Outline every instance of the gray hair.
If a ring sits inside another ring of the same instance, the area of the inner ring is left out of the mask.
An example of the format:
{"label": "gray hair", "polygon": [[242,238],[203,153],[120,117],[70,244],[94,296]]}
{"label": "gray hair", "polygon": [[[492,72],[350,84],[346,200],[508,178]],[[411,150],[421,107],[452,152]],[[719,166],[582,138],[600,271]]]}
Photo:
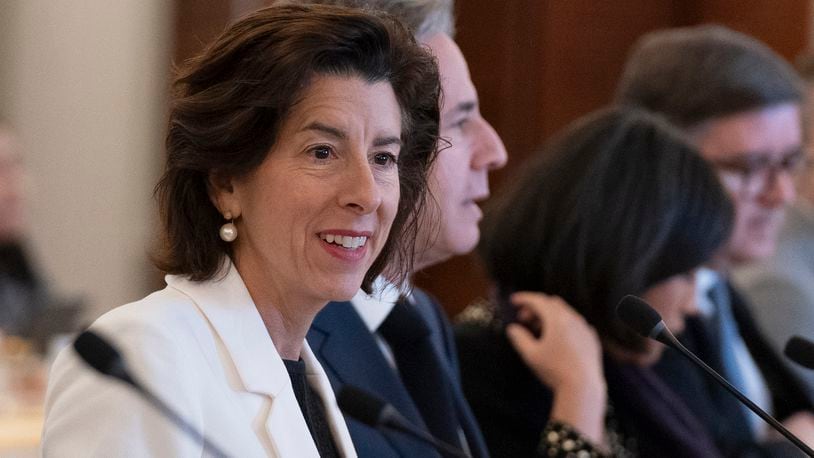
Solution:
{"label": "gray hair", "polygon": [[407,25],[418,40],[425,40],[439,33],[443,33],[451,37],[455,35],[455,23],[453,9],[454,0],[306,0],[307,3],[326,4],[383,11],[396,17]]}
{"label": "gray hair", "polygon": [[706,25],[656,31],[645,35],[635,45],[629,57],[617,90],[616,103],[641,107],[662,114],[682,128],[693,128],[713,118],[790,102],[801,103],[804,95],[802,82],[792,67],[780,56],[763,43],[749,36],[718,25]]}

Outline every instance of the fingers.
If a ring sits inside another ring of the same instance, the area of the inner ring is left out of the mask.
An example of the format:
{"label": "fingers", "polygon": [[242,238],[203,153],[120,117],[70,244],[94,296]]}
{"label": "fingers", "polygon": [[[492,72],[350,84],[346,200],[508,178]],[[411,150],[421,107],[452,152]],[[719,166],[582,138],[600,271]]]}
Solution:
{"label": "fingers", "polygon": [[522,309],[518,311],[518,317],[522,322],[541,321],[544,327],[546,321],[550,321],[552,325],[562,321],[584,321],[583,317],[561,298],[557,296],[552,296],[537,292],[528,292],[525,291],[512,294],[510,297],[511,302]]}
{"label": "fingers", "polygon": [[544,373],[545,371],[545,361],[541,361],[539,355],[545,352],[546,343],[537,338],[527,329],[521,325],[512,323],[506,327],[506,334],[511,344],[526,364],[537,373]]}
{"label": "fingers", "polygon": [[531,332],[523,326],[518,324],[514,323],[507,325],[506,332],[512,344],[518,351],[521,355],[529,351],[537,344],[537,340]]}

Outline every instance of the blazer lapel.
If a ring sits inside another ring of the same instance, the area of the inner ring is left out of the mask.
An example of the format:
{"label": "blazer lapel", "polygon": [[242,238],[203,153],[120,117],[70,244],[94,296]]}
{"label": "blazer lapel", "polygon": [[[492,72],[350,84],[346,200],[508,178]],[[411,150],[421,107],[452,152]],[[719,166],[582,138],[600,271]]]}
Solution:
{"label": "blazer lapel", "polygon": [[343,416],[338,406],[328,378],[317,359],[307,343],[303,346],[302,357],[306,365],[306,372],[309,383],[319,395],[321,399],[325,410],[325,414],[334,439],[338,449],[342,452],[343,456],[355,456],[356,453],[348,430]]}
{"label": "blazer lapel", "polygon": [[[331,302],[316,317],[308,334],[308,342],[321,363],[336,392],[345,384],[352,385],[377,395],[391,404],[414,425],[426,430],[426,426],[411,397],[393,369],[383,355],[376,341],[350,302]],[[416,448],[424,446],[401,434],[383,434],[391,446],[398,450],[401,456],[416,456]]]}
{"label": "blazer lapel", "polygon": [[437,355],[441,360],[444,373],[447,379],[447,383],[450,388],[458,420],[463,432],[471,453],[476,458],[489,456],[488,450],[480,428],[462,390],[458,370],[457,350],[447,321],[441,314],[441,309],[437,302],[426,292],[418,288],[413,288],[413,298],[419,311],[433,330],[432,336],[433,342]]}
{"label": "blazer lapel", "polygon": [[294,394],[288,373],[243,282],[234,266],[228,260],[216,276],[217,280],[205,282],[193,282],[177,276],[167,276],[167,283],[191,298],[208,321],[219,341],[221,358],[235,390],[256,394],[265,398],[257,403],[258,411],[253,424],[260,439],[273,456],[291,456],[318,457],[318,453]]}
{"label": "blazer lapel", "polygon": [[797,376],[791,372],[760,331],[749,310],[749,305],[739,291],[733,287],[731,283],[727,282],[732,301],[732,307],[733,315],[746,345],[765,381],[772,398],[775,415],[781,418],[802,410],[811,410],[812,406]]}

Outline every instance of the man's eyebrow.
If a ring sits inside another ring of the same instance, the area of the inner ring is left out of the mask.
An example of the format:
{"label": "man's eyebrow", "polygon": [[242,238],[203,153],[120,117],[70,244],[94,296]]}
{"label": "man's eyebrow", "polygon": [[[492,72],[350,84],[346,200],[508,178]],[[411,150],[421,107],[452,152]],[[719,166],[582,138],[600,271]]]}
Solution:
{"label": "man's eyebrow", "polygon": [[459,113],[467,113],[471,112],[475,110],[477,106],[477,102],[473,100],[465,101],[459,103],[448,112],[452,114]]}

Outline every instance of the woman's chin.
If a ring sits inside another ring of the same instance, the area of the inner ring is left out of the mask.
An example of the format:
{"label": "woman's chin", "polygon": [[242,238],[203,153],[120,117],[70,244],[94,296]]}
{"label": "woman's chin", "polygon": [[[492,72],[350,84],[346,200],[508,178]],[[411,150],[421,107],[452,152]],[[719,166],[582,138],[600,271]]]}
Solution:
{"label": "woman's chin", "polygon": [[354,275],[354,278],[349,278],[339,279],[331,285],[329,293],[326,298],[328,302],[339,302],[350,301],[357,293],[360,289],[364,278],[363,276],[356,278]]}

